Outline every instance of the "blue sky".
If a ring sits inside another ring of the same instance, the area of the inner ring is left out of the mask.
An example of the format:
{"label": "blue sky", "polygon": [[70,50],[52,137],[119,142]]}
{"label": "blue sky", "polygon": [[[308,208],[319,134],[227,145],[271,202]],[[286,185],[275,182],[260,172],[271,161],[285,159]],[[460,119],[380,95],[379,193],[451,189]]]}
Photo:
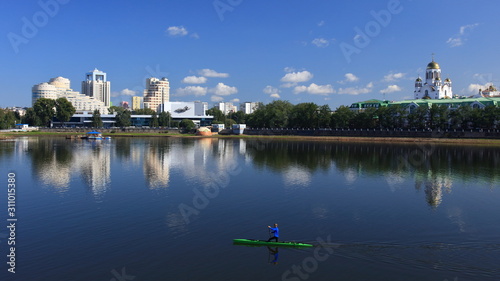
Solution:
{"label": "blue sky", "polygon": [[334,1],[302,0],[165,0],[123,1],[68,0],[0,1],[1,41],[0,107],[15,106],[31,106],[31,86],[58,76],[69,78],[73,89],[79,91],[86,72],[96,68],[107,73],[115,103],[131,100],[131,95],[142,95],[146,77],[168,77],[171,87],[171,101],[206,101],[212,106],[215,101],[258,101],[267,103],[277,99],[287,100],[293,103],[314,102],[320,105],[329,104],[332,108],[374,98],[394,100],[412,99],[415,78],[422,75],[435,52],[435,61],[440,64],[444,76],[452,79],[454,94],[471,95],[488,82],[498,83],[500,59],[498,30],[500,26],[500,1],[433,0]]}

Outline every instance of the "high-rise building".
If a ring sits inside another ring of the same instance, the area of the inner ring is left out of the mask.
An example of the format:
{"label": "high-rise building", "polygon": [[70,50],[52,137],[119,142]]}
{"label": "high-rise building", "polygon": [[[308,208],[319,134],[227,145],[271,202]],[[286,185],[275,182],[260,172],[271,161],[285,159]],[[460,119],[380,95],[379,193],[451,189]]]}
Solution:
{"label": "high-rise building", "polygon": [[225,115],[226,115],[232,112],[237,112],[237,108],[238,107],[234,106],[232,102],[220,102],[216,104],[216,107]]}
{"label": "high-rise building", "polygon": [[246,114],[250,114],[252,113],[258,108],[259,104],[260,103],[254,102],[243,102],[245,103],[240,103],[240,111],[241,111]]}
{"label": "high-rise building", "polygon": [[152,77],[146,79],[146,88],[144,91],[144,107],[152,109],[159,112],[161,109],[160,105],[169,102],[169,96],[170,90],[169,83],[168,79],[164,77],[161,80],[157,78]]}
{"label": "high-rise building", "polygon": [[104,105],[103,101],[98,100],[93,97],[86,96],[74,91],[70,87],[70,80],[66,78],[62,77],[57,77],[49,80],[49,82],[42,83],[32,86],[32,104],[34,104],[38,98],[46,98],[50,99],[65,98],[74,106],[77,112],[90,111],[98,110],[103,114],[108,114],[108,107]]}
{"label": "high-rise building", "polygon": [[133,111],[138,110],[143,108],[143,97],[137,96],[133,96],[132,99],[132,109]]}
{"label": "high-rise building", "polygon": [[105,106],[111,106],[110,97],[110,83],[111,82],[107,81],[106,73],[102,72],[95,68],[94,70],[86,74],[86,80],[82,82],[82,94],[88,96],[93,97],[100,101],[104,102]]}

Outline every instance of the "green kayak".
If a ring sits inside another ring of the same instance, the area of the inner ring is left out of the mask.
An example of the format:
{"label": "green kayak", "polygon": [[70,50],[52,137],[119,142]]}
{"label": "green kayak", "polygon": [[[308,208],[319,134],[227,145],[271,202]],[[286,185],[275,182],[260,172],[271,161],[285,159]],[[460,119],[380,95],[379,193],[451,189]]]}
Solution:
{"label": "green kayak", "polygon": [[264,240],[244,239],[233,239],[233,244],[237,245],[258,246],[264,246],[285,247],[313,247],[313,245],[304,243],[287,241],[279,242],[268,242]]}

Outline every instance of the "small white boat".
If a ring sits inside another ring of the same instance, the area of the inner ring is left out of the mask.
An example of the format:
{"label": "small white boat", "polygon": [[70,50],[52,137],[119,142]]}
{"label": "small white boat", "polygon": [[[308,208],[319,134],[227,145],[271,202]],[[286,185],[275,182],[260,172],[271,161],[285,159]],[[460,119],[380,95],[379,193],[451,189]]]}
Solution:
{"label": "small white boat", "polygon": [[90,140],[101,140],[105,139],[106,140],[111,139],[111,137],[103,137],[101,133],[96,131],[92,131],[87,133],[86,138]]}

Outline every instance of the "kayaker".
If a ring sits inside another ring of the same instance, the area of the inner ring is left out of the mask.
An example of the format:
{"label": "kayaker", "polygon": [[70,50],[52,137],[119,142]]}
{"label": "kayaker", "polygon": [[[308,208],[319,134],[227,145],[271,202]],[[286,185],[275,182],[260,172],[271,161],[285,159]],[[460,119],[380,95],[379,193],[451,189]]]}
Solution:
{"label": "kayaker", "polygon": [[277,243],[279,239],[279,234],[278,223],[277,225],[275,222],[274,227],[268,226],[270,233],[274,235],[268,239],[267,242],[270,242],[271,240],[275,240]]}

